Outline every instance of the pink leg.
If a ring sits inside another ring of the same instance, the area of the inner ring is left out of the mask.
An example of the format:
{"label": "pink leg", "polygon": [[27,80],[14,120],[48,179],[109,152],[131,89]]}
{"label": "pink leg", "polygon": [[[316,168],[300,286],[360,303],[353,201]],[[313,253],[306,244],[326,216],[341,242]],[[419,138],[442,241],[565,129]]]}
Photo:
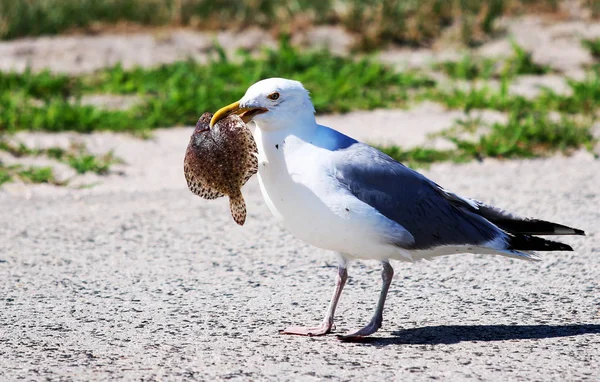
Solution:
{"label": "pink leg", "polygon": [[313,327],[304,327],[292,326],[280,331],[280,334],[286,334],[310,336],[318,336],[327,334],[331,331],[333,324],[335,311],[342,291],[347,280],[347,270],[345,262],[338,265],[338,272],[336,280],[336,287],[333,295],[327,310],[326,315],[323,321],[319,326]]}
{"label": "pink leg", "polygon": [[357,340],[370,335],[376,332],[381,327],[383,319],[383,311],[386,298],[394,273],[393,269],[387,260],[381,263],[383,264],[382,277],[383,283],[382,288],[375,313],[368,325],[361,329],[347,334],[338,336],[339,339],[344,340]]}

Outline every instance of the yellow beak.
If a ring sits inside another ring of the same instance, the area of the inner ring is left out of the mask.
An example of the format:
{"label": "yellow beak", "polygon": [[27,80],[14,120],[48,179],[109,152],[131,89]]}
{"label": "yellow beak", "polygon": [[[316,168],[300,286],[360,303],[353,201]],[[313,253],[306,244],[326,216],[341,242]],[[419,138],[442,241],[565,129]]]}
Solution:
{"label": "yellow beak", "polygon": [[250,122],[254,116],[259,114],[266,113],[268,109],[257,107],[240,107],[239,101],[233,103],[218,110],[213,116],[210,122],[210,126],[211,128],[220,120],[227,117],[228,115],[233,114],[239,115],[242,120],[246,123]]}

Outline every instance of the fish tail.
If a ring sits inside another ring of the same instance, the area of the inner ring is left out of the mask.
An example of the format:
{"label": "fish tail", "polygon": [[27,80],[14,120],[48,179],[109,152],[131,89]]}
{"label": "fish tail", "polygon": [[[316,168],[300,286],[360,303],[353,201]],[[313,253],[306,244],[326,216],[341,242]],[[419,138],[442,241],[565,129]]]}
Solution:
{"label": "fish tail", "polygon": [[244,225],[246,218],[246,207],[245,202],[240,191],[237,195],[230,195],[230,208],[232,216],[235,222],[240,225]]}

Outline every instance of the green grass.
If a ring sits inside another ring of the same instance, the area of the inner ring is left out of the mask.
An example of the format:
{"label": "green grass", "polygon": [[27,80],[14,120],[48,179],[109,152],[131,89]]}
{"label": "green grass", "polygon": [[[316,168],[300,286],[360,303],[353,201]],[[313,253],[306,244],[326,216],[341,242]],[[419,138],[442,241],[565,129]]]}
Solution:
{"label": "green grass", "polygon": [[387,146],[373,145],[376,147],[387,155],[412,168],[418,168],[427,167],[434,163],[451,161],[457,163],[464,162],[472,159],[468,156],[465,156],[463,152],[456,150],[440,150],[422,147],[417,147],[410,149],[403,149],[397,146]]}
{"label": "green grass", "polygon": [[172,1],[149,0],[36,0],[22,1],[0,0],[0,14],[2,22],[0,30],[0,38],[7,39],[25,36],[34,36],[48,34],[57,34],[73,28],[88,28],[99,22],[101,23],[114,24],[120,21],[127,21],[144,25],[164,25],[169,22],[169,12]]}
{"label": "green grass", "polygon": [[98,130],[128,131],[143,130],[148,128],[137,119],[138,114],[135,110],[126,112],[120,111],[107,111],[88,105],[82,105],[77,99],[73,102],[61,95],[47,95],[45,99],[41,100],[28,97],[23,93],[10,93],[4,92],[0,88],[0,132],[14,132],[20,130],[39,130],[56,132],[61,131],[74,131],[86,133]]}
{"label": "green grass", "polygon": [[74,94],[77,90],[77,81],[65,75],[53,74],[46,70],[38,73],[34,73],[28,69],[23,73],[8,73],[0,71],[0,88],[3,93],[17,92],[32,97],[40,99],[45,99],[50,96],[59,96],[66,97]]}
{"label": "green grass", "polygon": [[35,184],[44,183],[58,185],[64,185],[64,183],[57,181],[51,167],[25,166],[18,164],[7,166],[0,162],[0,185],[13,181],[15,179],[19,179],[26,183],[37,183]]}
{"label": "green grass", "polygon": [[510,94],[509,89],[512,79],[508,77],[501,77],[499,89],[489,86],[485,83],[477,86],[471,86],[467,88],[456,86],[449,89],[442,89],[438,88],[428,89],[421,93],[418,98],[439,102],[452,109],[461,109],[468,111],[475,109],[489,109],[507,112],[511,111],[521,113],[541,112],[551,110],[563,113],[573,114],[596,115],[600,109],[600,67],[589,71],[583,80],[567,79],[571,94],[559,94],[549,89],[542,89],[539,95],[530,99],[520,95]]}
{"label": "green grass", "polygon": [[99,158],[93,155],[83,155],[79,156],[74,156],[69,158],[68,161],[69,165],[76,170],[79,174],[83,174],[87,172],[94,172],[98,174],[107,174],[110,167],[111,161],[110,156],[108,157]]}
{"label": "green grass", "polygon": [[587,121],[578,121],[574,118],[563,116],[557,120],[544,113],[530,113],[524,114],[510,113],[508,123],[495,123],[490,126],[490,132],[473,141],[462,139],[457,136],[451,137],[452,141],[456,143],[458,151],[469,157],[476,158],[492,157],[497,158],[527,158],[544,156],[557,152],[567,153],[582,147],[591,149],[595,140],[591,132],[591,123]]}
{"label": "green grass", "polygon": [[502,61],[489,58],[480,58],[470,54],[465,54],[459,61],[446,61],[433,65],[433,69],[443,72],[453,79],[472,80],[487,80],[492,78],[507,79],[511,79],[520,75],[543,75],[552,71],[548,66],[538,64],[533,62],[531,53],[527,51],[517,44],[513,42],[512,47],[513,51],[511,56],[503,62]]}
{"label": "green grass", "polygon": [[[65,149],[57,147],[53,147],[42,149],[36,149],[30,148],[22,143],[14,144],[0,138],[0,151],[5,151],[18,158],[23,157],[35,157],[44,156],[58,161],[67,164],[79,174],[83,174],[89,172],[93,172],[100,175],[104,175],[108,173],[112,164],[121,163],[123,161],[116,157],[112,151],[99,156],[91,154],[83,144],[73,143],[69,149]],[[27,179],[31,179],[34,175],[43,175],[43,171],[39,174],[32,170],[24,175],[17,172],[16,174],[21,177],[25,176]]]}
{"label": "green grass", "polygon": [[[89,132],[99,130],[138,132],[153,128],[177,125],[193,125],[205,110],[213,111],[240,98],[251,84],[263,78],[278,76],[301,80],[310,91],[317,112],[345,112],[349,110],[404,106],[409,99],[410,90],[433,87],[435,82],[420,74],[408,72],[398,73],[389,67],[369,59],[356,60],[334,56],[326,51],[301,52],[291,47],[286,39],[282,39],[279,49],[265,51],[263,58],[243,57],[241,62],[230,62],[222,52],[214,61],[204,65],[191,61],[178,62],[152,69],[139,69],[125,70],[119,66],[99,71],[92,76],[66,79],[46,73],[35,75],[31,73],[5,75],[10,86],[0,89],[0,131],[36,130]],[[76,99],[84,93],[139,94],[143,100],[141,104],[125,111],[110,111],[82,104]],[[20,89],[19,84],[28,84]]]}
{"label": "green grass", "polygon": [[471,86],[466,89],[457,86],[449,89],[431,89],[421,94],[419,98],[439,102],[452,109],[464,109],[466,112],[474,109],[491,109],[501,111],[508,111],[514,109],[533,109],[536,103],[522,96],[509,94],[509,87],[510,81],[504,78],[501,83],[500,89],[497,90],[486,84],[479,86]]}
{"label": "green grass", "polygon": [[[532,99],[509,93],[510,84],[518,75],[548,73],[548,68],[533,64],[529,54],[515,44],[513,56],[503,62],[494,62],[473,56],[464,56],[462,60],[437,66],[451,77],[469,80],[499,78],[500,88],[489,87],[485,81],[466,90],[457,86],[449,89],[437,88],[435,82],[421,72],[399,72],[371,59],[353,59],[334,56],[325,51],[300,51],[291,47],[288,39],[283,38],[277,50],[266,50],[260,59],[242,55],[239,60],[229,61],[221,49],[208,64],[185,61],[148,69],[141,68],[127,69],[117,66],[79,77],[71,77],[44,72],[0,73],[0,133],[29,130],[90,132],[104,130],[144,134],[152,128],[179,125],[193,125],[204,111],[213,111],[241,97],[248,86],[260,79],[275,76],[293,78],[301,81],[310,89],[317,113],[341,112],[364,109],[404,107],[421,100],[434,100],[449,108],[462,110],[489,109],[505,112],[509,115],[509,123],[488,126],[489,132],[475,141],[463,140],[459,132],[467,127],[475,131],[481,125],[480,121],[459,124],[445,133],[445,137],[456,143],[458,149],[444,151],[422,148],[407,150],[395,147],[381,147],[390,155],[412,166],[422,166],[441,161],[463,161],[486,157],[507,158],[542,156],[559,151],[568,152],[580,147],[591,147],[594,141],[589,129],[600,112],[600,68],[590,69],[585,79],[568,81],[572,94],[562,95],[547,89]],[[103,174],[118,160],[110,152],[104,156],[93,156],[84,148],[33,150],[22,145],[10,146],[0,138],[0,149],[17,156],[43,155],[68,164],[79,173],[90,171]],[[135,94],[142,100],[127,110],[113,111],[82,104],[81,99],[85,94]],[[0,178],[44,179],[43,172],[28,171],[22,174],[3,167]],[[558,119],[549,116],[558,114]]]}
{"label": "green grass", "polygon": [[512,43],[513,55],[507,62],[503,70],[503,76],[530,75],[542,75],[551,72],[551,69],[547,66],[538,64],[532,61],[532,53],[527,51],[523,48],[514,42]]}
{"label": "green grass", "polygon": [[431,88],[420,94],[420,98],[432,100],[439,102],[450,108],[468,111],[475,109],[492,109],[506,112],[510,111],[522,113],[553,110],[563,113],[593,115],[597,114],[600,107],[600,65],[591,68],[582,80],[566,79],[571,94],[565,95],[556,93],[550,89],[543,89],[539,95],[531,99],[518,95],[510,94],[509,88],[512,81],[519,75],[542,75],[550,72],[550,68],[533,62],[530,54],[517,44],[513,44],[513,55],[504,63],[497,62],[495,66],[503,68],[493,76],[491,73],[492,62],[467,55],[461,61],[453,62],[446,62],[435,68],[445,71],[451,78],[468,80],[498,78],[501,85],[496,89],[483,82],[477,86],[473,85],[466,88],[456,86],[447,90],[436,88]]}
{"label": "green grass", "polygon": [[591,150],[597,142],[591,131],[592,124],[590,120],[578,121],[577,119],[563,116],[557,120],[544,113],[540,114],[536,113],[521,115],[517,113],[511,113],[507,123],[495,123],[488,127],[490,131],[476,139],[468,139],[461,136],[462,131],[473,132],[472,122],[457,121],[456,126],[441,134],[456,144],[456,150],[441,150],[419,147],[408,150],[395,146],[378,147],[384,152],[399,161],[414,168],[425,167],[437,162],[445,162],[450,161],[459,163],[486,158],[500,158],[504,159],[519,158],[533,158],[546,156],[558,152],[568,154],[577,149],[584,148]]}
{"label": "green grass", "polygon": [[433,68],[446,74],[451,78],[456,79],[468,80],[483,79],[488,79],[493,77],[495,73],[497,64],[496,60],[488,59],[478,59],[468,54],[462,57],[459,61],[445,61],[434,65]]}
{"label": "green grass", "polygon": [[13,178],[8,168],[6,168],[0,161],[0,186],[5,183],[10,182]]}
{"label": "green grass", "polygon": [[596,38],[598,39],[586,39],[582,40],[582,42],[583,46],[587,48],[596,60],[600,60],[600,38]]}
{"label": "green grass", "polygon": [[560,95],[548,90],[544,92],[537,98],[537,102],[542,105],[546,105],[546,108],[560,111],[571,114],[576,114],[580,113],[588,115],[592,115],[597,114],[600,107],[600,67],[597,67],[587,73],[584,79],[580,81],[568,79],[567,82],[573,95]]}
{"label": "green grass", "polygon": [[31,183],[41,183],[58,184],[54,176],[53,171],[51,167],[39,167],[31,166],[26,168],[22,168],[18,167],[16,172],[21,179],[26,182]]}
{"label": "green grass", "polygon": [[[428,161],[460,161],[489,157],[494,158],[530,158],[548,155],[557,152],[568,153],[580,148],[590,149],[598,142],[592,134],[591,127],[600,115],[600,69],[596,68],[589,71],[584,79],[579,81],[571,79],[567,81],[571,91],[568,95],[558,94],[549,89],[545,89],[537,96],[531,99],[508,93],[512,77],[502,76],[499,89],[484,85],[466,90],[457,87],[449,90],[431,89],[422,94],[420,98],[435,100],[451,108],[464,110],[468,113],[475,109],[488,109],[502,111],[508,113],[509,119],[507,123],[494,123],[490,127],[478,121],[460,121],[451,129],[440,134],[455,143],[458,148],[452,152],[429,152]],[[472,133],[485,125],[489,131],[476,140],[463,139],[465,131]],[[419,158],[421,152],[411,153],[408,162],[414,161],[419,164],[428,163]],[[519,71],[520,72],[538,73],[537,69]],[[394,153],[394,158],[403,159],[401,155]],[[524,67],[532,67],[528,63]],[[527,62],[526,58],[520,62]]]}
{"label": "green grass", "polygon": [[327,24],[339,25],[359,36],[359,47],[369,49],[391,42],[415,45],[429,45],[450,27],[456,24],[460,32],[460,38],[466,45],[478,45],[495,33],[494,23],[500,16],[528,12],[554,12],[558,10],[557,0],[492,0],[488,1],[408,0],[302,0],[289,1],[269,0],[242,0],[236,1],[216,0],[30,0],[26,1],[0,0],[0,39],[59,33],[73,29],[88,31],[97,31],[121,22],[152,26],[186,26],[204,30],[238,29],[255,26],[267,29],[292,30],[297,26]]}
{"label": "green grass", "polygon": [[74,145],[69,152],[56,153],[47,153],[50,157],[54,156],[55,158],[64,162],[77,171],[78,174],[83,174],[88,172],[92,172],[100,175],[104,175],[108,173],[112,164],[118,163],[122,163],[122,161],[116,157],[112,151],[100,156],[97,156],[89,153],[84,145]]}
{"label": "green grass", "polygon": [[[573,94],[566,96],[547,90],[533,100],[510,94],[508,90],[511,82],[517,75],[528,73],[544,73],[548,69],[531,64],[529,55],[516,45],[514,55],[504,64],[499,89],[494,89],[484,84],[466,89],[457,87],[449,89],[434,88],[435,82],[419,72],[399,72],[371,59],[356,60],[334,56],[325,51],[300,52],[290,46],[287,39],[283,39],[278,50],[266,50],[261,58],[243,56],[241,61],[229,61],[222,52],[205,66],[189,60],[149,69],[137,68],[126,70],[118,65],[83,77],[68,77],[44,72],[36,74],[30,72],[1,74],[0,81],[4,86],[0,90],[0,132],[12,132],[20,130],[75,131],[84,133],[100,130],[143,133],[152,128],[179,125],[193,125],[201,113],[207,110],[213,111],[241,97],[249,85],[263,78],[274,76],[292,78],[302,81],[311,92],[317,113],[344,112],[359,109],[403,107],[416,99],[434,100],[452,108],[529,112],[539,110],[553,110],[569,113],[594,113],[600,103],[600,69],[594,70],[582,81],[569,81]],[[106,110],[80,103],[80,97],[88,93],[138,94],[142,101],[128,110]],[[451,73],[453,77],[471,79],[490,76],[493,62],[466,57],[457,63],[444,63],[441,69]]]}
{"label": "green grass", "polygon": [[32,155],[36,155],[38,150],[32,150],[22,143],[15,145],[9,143],[3,140],[0,140],[0,151],[5,151],[16,157],[20,157]]}

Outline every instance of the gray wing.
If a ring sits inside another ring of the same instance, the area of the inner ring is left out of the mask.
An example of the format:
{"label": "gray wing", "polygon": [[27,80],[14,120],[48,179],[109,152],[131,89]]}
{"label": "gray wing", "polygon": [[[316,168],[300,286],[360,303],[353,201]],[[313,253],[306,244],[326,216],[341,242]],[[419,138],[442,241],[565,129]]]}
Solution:
{"label": "gray wing", "polygon": [[414,236],[414,244],[406,249],[424,249],[444,245],[480,245],[505,234],[488,220],[474,212],[475,207],[468,204],[470,200],[463,199],[446,191],[422,175],[410,169],[374,148],[362,143],[356,143],[348,147],[334,152],[333,160],[336,171],[335,176],[342,186],[347,188],[354,196],[376,209],[385,216],[401,225]]}

